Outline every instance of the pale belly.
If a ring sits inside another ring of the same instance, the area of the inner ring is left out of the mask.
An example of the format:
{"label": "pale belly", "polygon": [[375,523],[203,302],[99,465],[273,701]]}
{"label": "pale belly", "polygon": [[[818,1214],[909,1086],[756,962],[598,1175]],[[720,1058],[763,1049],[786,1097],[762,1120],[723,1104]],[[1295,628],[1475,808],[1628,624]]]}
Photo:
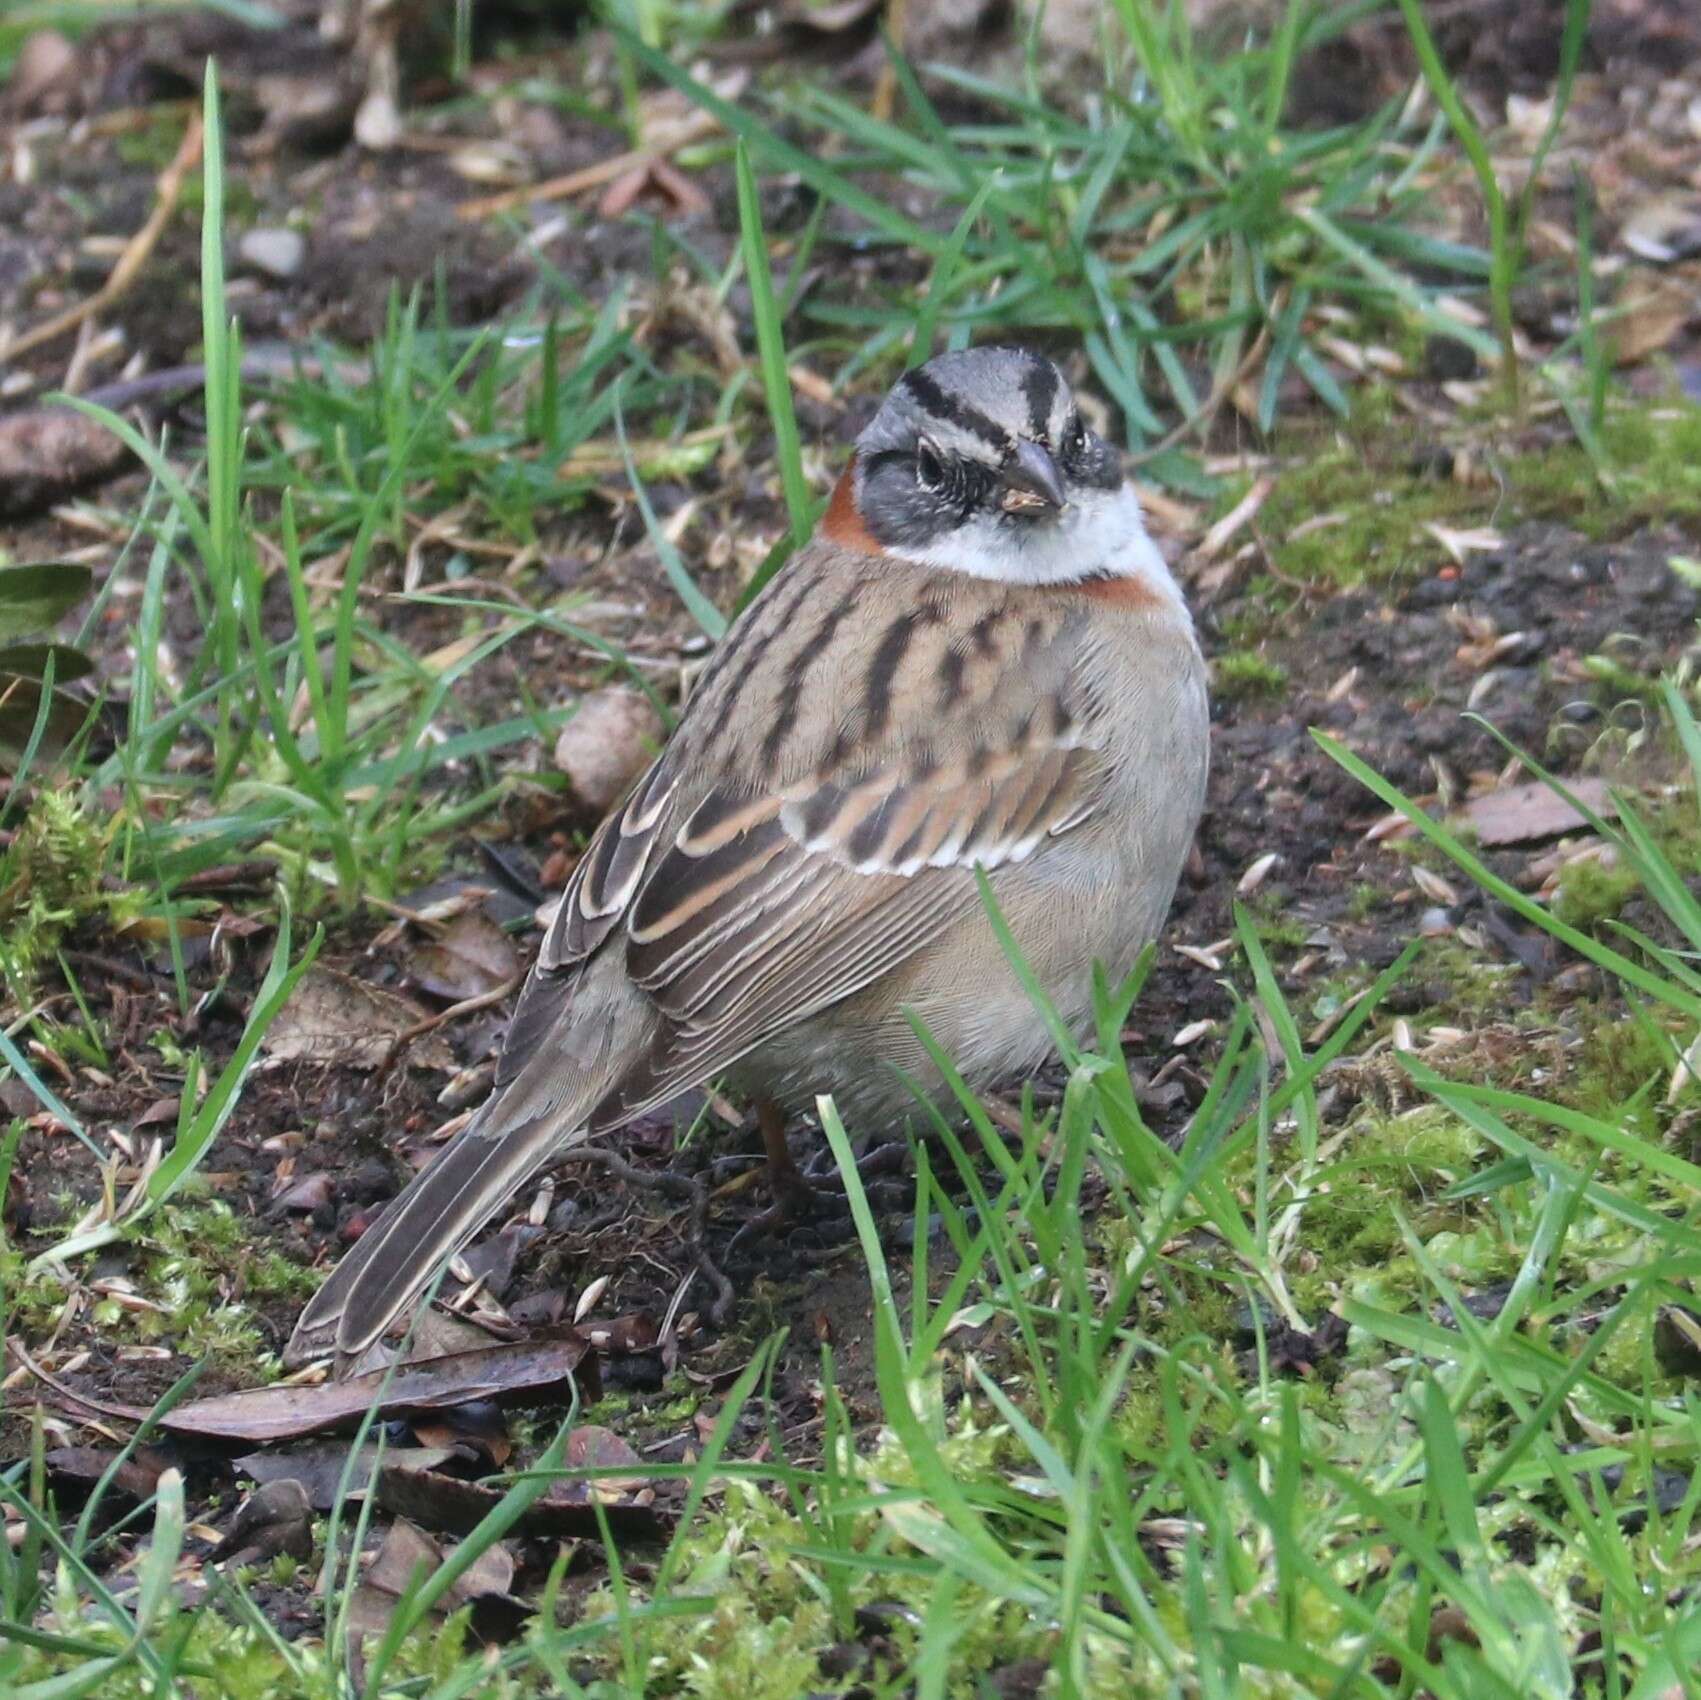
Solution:
{"label": "pale belly", "polygon": [[[832,1093],[852,1130],[870,1131],[917,1108],[911,1082],[938,1102],[951,1095],[911,1022],[919,1020],[972,1088],[981,1089],[1033,1072],[1054,1050],[1048,1026],[1005,956],[984,910],[977,904],[902,967],[863,992],[782,1033],[732,1071],[729,1083],[746,1095],[772,1098],[794,1112],[813,1110],[817,1094]],[[1180,710],[1143,729],[1148,746],[1129,767],[1131,782],[1105,818],[993,877],[994,894],[1024,960],[1069,1030],[1083,1038],[1092,1032],[1094,963],[1101,962],[1114,985],[1161,930],[1200,815],[1208,755],[1208,713],[1201,684],[1177,705]]]}

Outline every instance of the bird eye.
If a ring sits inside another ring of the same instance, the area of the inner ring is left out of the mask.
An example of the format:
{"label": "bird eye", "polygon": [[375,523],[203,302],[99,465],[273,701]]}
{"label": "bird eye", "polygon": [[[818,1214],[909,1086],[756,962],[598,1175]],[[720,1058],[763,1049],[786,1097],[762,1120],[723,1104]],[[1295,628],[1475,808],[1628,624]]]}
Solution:
{"label": "bird eye", "polygon": [[1063,447],[1066,457],[1075,458],[1086,448],[1086,430],[1080,414],[1074,414],[1066,427]]}
{"label": "bird eye", "polygon": [[940,457],[930,444],[923,442],[918,447],[916,455],[916,474],[918,483],[924,490],[938,491],[945,482],[945,468]]}

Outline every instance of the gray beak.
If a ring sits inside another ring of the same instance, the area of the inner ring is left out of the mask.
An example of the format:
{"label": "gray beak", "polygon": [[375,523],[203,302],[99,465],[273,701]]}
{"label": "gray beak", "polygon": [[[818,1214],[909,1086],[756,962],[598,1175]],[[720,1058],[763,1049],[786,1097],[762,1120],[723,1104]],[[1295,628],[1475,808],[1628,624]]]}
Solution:
{"label": "gray beak", "polygon": [[1002,467],[999,475],[1003,486],[1000,504],[1005,513],[1034,514],[1060,511],[1066,503],[1066,495],[1060,470],[1052,454],[1038,443],[1025,439],[1018,443],[1014,458]]}

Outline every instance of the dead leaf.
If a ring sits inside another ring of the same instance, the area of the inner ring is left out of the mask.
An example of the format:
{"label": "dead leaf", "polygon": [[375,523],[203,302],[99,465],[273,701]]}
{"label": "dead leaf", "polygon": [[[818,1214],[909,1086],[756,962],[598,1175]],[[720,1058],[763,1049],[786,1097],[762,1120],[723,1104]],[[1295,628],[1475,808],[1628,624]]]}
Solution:
{"label": "dead leaf", "polygon": [[[569,1436],[564,1459],[565,1467],[603,1469],[641,1466],[641,1460],[629,1443],[607,1427],[587,1425],[573,1430]],[[593,1490],[598,1498],[608,1502],[635,1491],[644,1484],[641,1475],[600,1477],[583,1485]]]}
{"label": "dead leaf", "polygon": [[520,1253],[541,1235],[542,1230],[527,1223],[513,1224],[462,1253],[458,1261],[473,1279],[482,1281],[484,1291],[499,1302],[511,1285]]}
{"label": "dead leaf", "polygon": [[513,1442],[502,1414],[491,1405],[483,1403],[457,1407],[426,1417],[415,1418],[412,1425],[415,1435],[426,1449],[444,1449],[462,1454],[477,1453],[496,1469],[504,1468],[513,1452]]}
{"label": "dead leaf", "polygon": [[1456,529],[1434,522],[1424,524],[1423,529],[1443,547],[1457,564],[1464,565],[1469,554],[1473,552],[1493,552],[1504,547],[1504,536],[1490,527]]}
{"label": "dead leaf", "polygon": [[[57,1483],[74,1483],[91,1490],[119,1455],[116,1449],[87,1446],[72,1446],[47,1450],[44,1461],[51,1476]],[[137,1501],[145,1500],[155,1491],[160,1474],[168,1467],[168,1460],[154,1448],[140,1447],[119,1466],[112,1482],[112,1490]]]}
{"label": "dead leaf", "polygon": [[[331,1444],[303,1448],[289,1452],[257,1452],[234,1459],[233,1467],[261,1484],[290,1478],[301,1484],[312,1510],[325,1513],[332,1509],[346,1468],[349,1476],[348,1496],[357,1498],[367,1493],[378,1457],[377,1445],[364,1446],[349,1469],[350,1451],[346,1446]],[[431,1444],[418,1447],[386,1447],[383,1454],[384,1464],[403,1470],[435,1469],[458,1455],[455,1446]]]}
{"label": "dead leaf", "polygon": [[262,1484],[238,1507],[229,1529],[209,1556],[209,1562],[239,1565],[260,1562],[285,1554],[303,1561],[312,1555],[311,1510],[303,1483],[292,1477],[283,1477]]}
{"label": "dead leaf", "polygon": [[517,949],[507,934],[480,910],[470,909],[454,917],[437,936],[425,939],[415,946],[408,964],[409,979],[421,990],[453,1003],[499,990],[516,978],[520,967]]}
{"label": "dead leaf", "polygon": [[1701,254],[1701,198],[1692,194],[1676,195],[1663,191],[1644,200],[1632,208],[1620,228],[1619,243],[1639,258],[1660,265],[1667,265]]}
{"label": "dead leaf", "polygon": [[[381,1509],[449,1533],[464,1534],[475,1528],[503,1497],[499,1489],[435,1472],[406,1472],[380,1469],[376,1498]],[[554,1539],[597,1538],[598,1520],[583,1483],[558,1483],[523,1513],[511,1532],[518,1536]],[[619,1538],[656,1539],[665,1532],[669,1518],[654,1506],[622,1500],[601,1507],[611,1530]]]}
{"label": "dead leaf", "polygon": [[[436,1571],[452,1556],[453,1549],[445,1550],[419,1527],[403,1518],[397,1520],[351,1596],[348,1621],[355,1637],[378,1635],[387,1631],[398,1602],[410,1593],[415,1581]],[[512,1555],[504,1544],[497,1541],[482,1551],[433,1608],[431,1616],[439,1621],[464,1606],[471,1606],[471,1630],[480,1641],[507,1640],[520,1632],[533,1609],[510,1593],[515,1570]]]}
{"label": "dead leaf", "polygon": [[287,1188],[269,1207],[272,1214],[300,1213],[311,1214],[332,1203],[335,1198],[335,1184],[328,1172],[316,1171],[301,1178]]}
{"label": "dead leaf", "polygon": [[303,1437],[355,1423],[372,1407],[384,1419],[486,1399],[507,1403],[547,1404],[571,1397],[575,1375],[586,1397],[596,1397],[596,1362],[584,1340],[575,1335],[553,1340],[535,1340],[409,1364],[396,1369],[386,1390],[382,1371],[312,1386],[274,1386],[214,1396],[176,1407],[160,1419],[160,1426],[171,1432],[256,1444]]}
{"label": "dead leaf", "polygon": [[1629,281],[1615,302],[1613,315],[1607,327],[1607,339],[1614,365],[1633,365],[1665,348],[1676,339],[1697,311],[1694,292],[1679,279],[1672,277],[1637,277]]}
{"label": "dead leaf", "polygon": [[[1470,800],[1453,816],[1453,824],[1471,828],[1482,846],[1492,847],[1531,842],[1579,829],[1586,824],[1583,816],[1546,784],[1534,781],[1486,793]],[[1587,807],[1608,819],[1617,813],[1604,778],[1586,777],[1567,781],[1568,789]]]}
{"label": "dead leaf", "polygon": [[646,1312],[625,1314],[606,1322],[590,1322],[582,1330],[595,1348],[606,1355],[635,1355],[653,1350],[659,1339],[659,1329],[654,1318]]}
{"label": "dead leaf", "polygon": [[419,1318],[414,1330],[413,1346],[409,1354],[409,1362],[423,1362],[487,1349],[500,1342],[501,1336],[469,1317],[434,1308]]}
{"label": "dead leaf", "polygon": [[[370,1070],[381,1065],[398,1035],[426,1019],[426,1011],[407,998],[328,968],[316,966],[308,971],[262,1041],[263,1048],[274,1062],[302,1060]],[[423,1034],[406,1053],[413,1066],[448,1070],[456,1066],[453,1055],[441,1034]]]}

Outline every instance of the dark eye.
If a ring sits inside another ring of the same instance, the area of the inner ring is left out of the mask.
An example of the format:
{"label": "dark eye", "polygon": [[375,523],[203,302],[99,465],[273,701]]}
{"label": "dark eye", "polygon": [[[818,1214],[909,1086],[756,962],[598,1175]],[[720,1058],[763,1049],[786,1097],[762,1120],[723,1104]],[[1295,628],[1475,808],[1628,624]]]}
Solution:
{"label": "dark eye", "polygon": [[923,442],[918,447],[916,455],[916,474],[918,483],[924,490],[937,491],[944,485],[946,477],[945,468],[940,457],[930,444]]}
{"label": "dark eye", "polygon": [[1070,459],[1074,459],[1084,452],[1087,440],[1086,428],[1080,415],[1076,414],[1071,419],[1065,429],[1063,444],[1064,455]]}

